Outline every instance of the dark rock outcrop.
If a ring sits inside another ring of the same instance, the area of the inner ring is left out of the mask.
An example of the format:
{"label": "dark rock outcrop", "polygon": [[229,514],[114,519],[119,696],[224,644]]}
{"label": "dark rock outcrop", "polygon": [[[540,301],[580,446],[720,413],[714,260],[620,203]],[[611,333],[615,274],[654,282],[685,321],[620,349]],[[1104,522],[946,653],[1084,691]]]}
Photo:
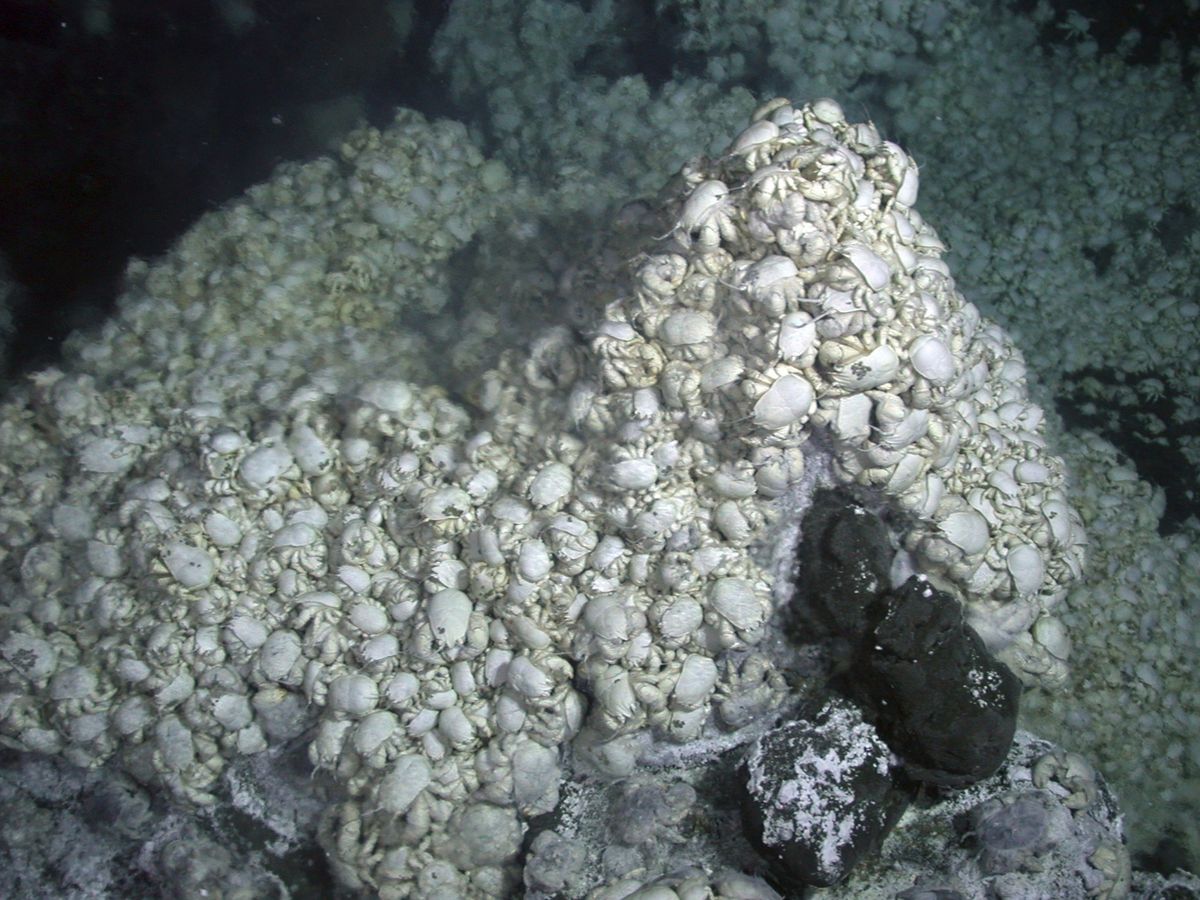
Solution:
{"label": "dark rock outcrop", "polygon": [[883,617],[863,643],[854,670],[856,698],[869,708],[884,740],[901,759],[904,773],[915,780],[938,786],[963,787],[992,775],[1006,758],[1015,732],[1021,685],[1014,673],[990,655],[978,635],[963,620],[959,604],[920,576],[912,576],[901,588],[886,594]]}
{"label": "dark rock outcrop", "polygon": [[842,880],[864,856],[876,850],[907,804],[906,796],[893,784],[889,749],[853,704],[836,697],[805,717],[785,723],[754,741],[739,770],[744,790],[742,802],[743,821],[749,837],[772,866],[772,870],[785,893],[799,892],[805,885],[829,886]]}

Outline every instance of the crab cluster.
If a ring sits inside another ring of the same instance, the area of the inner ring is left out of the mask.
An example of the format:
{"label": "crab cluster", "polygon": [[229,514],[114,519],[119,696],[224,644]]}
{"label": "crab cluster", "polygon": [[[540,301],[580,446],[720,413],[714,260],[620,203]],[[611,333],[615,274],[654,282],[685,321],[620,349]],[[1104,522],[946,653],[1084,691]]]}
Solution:
{"label": "crab cluster", "polygon": [[[834,478],[877,494],[907,523],[897,571],[916,566],[958,588],[977,629],[1030,680],[1053,683],[1063,675],[1066,638],[1051,611],[1082,560],[1082,534],[1062,491],[1062,465],[1046,451],[1016,348],[955,291],[936,236],[915,211],[917,168],[904,152],[826,100],[798,109],[780,100],[763,107],[721,158],[690,163],[664,208],[673,222],[613,285],[584,342],[566,327],[550,328],[483,376],[472,413],[435,388],[372,375],[371,337],[355,350],[348,328],[299,330],[265,350],[237,344],[238,317],[214,325],[200,296],[223,277],[186,267],[180,314],[205,335],[197,348],[167,328],[139,343],[152,302],[130,310],[109,344],[82,355],[99,369],[127,354],[158,353],[172,361],[165,377],[145,360],[102,387],[85,373],[45,373],[24,406],[10,403],[0,424],[5,494],[22,502],[4,518],[7,595],[0,626],[0,733],[8,744],[95,766],[115,755],[130,772],[193,802],[210,803],[226,761],[313,730],[310,760],[334,775],[342,793],[323,821],[323,840],[343,882],[384,896],[503,895],[513,888],[525,819],[557,805],[561,749],[569,742],[607,771],[628,774],[644,735],[684,743],[702,734],[716,704],[720,724],[737,728],[778,701],[787,689],[758,645],[778,599],[771,545],[814,452],[832,456]],[[300,271],[261,290],[264,322],[290,304],[310,302],[353,323],[371,312],[369,298],[411,247],[380,237],[430,210],[419,185],[371,204],[363,253],[324,256],[325,274]],[[263,227],[286,240],[289,208],[335,203],[403,178],[370,131],[343,151],[359,168],[347,179],[326,166]],[[293,289],[320,283],[315,299]]]}
{"label": "crab cluster", "polygon": [[[915,209],[919,181],[916,163],[868,124],[848,124],[837,104],[825,99],[799,110],[780,100],[765,105],[722,157],[686,165],[674,203],[674,227],[635,261],[628,292],[605,307],[586,354],[566,346],[580,375],[557,388],[569,393],[568,416],[593,445],[604,439],[601,466],[611,498],[604,515],[672,534],[671,523],[700,509],[701,518],[672,536],[707,530],[685,548],[699,550],[710,537],[722,546],[744,546],[759,538],[774,512],[771,501],[791,490],[802,472],[806,442],[817,434],[833,452],[836,478],[882,497],[907,522],[896,575],[916,570],[939,576],[965,601],[972,626],[1028,681],[1054,686],[1065,677],[1068,642],[1053,610],[1082,569],[1085,543],[1082,526],[1065,495],[1063,467],[1041,437],[1042,410],[1026,396],[1026,368],[1013,342],[960,295],[941,256],[945,247]],[[694,639],[710,652],[729,648],[760,624],[767,611],[766,594],[751,587],[760,573],[740,572],[737,581],[672,591],[682,622],[705,626]],[[503,405],[511,394],[495,388],[501,418],[520,413]],[[542,423],[556,412],[537,408]]]}

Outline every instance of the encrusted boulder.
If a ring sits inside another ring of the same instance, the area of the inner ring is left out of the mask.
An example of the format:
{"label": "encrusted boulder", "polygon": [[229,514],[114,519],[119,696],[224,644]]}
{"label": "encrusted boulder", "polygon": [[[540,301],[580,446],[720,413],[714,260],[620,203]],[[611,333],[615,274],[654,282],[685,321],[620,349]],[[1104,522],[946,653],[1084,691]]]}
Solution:
{"label": "encrusted boulder", "polygon": [[808,718],[791,720],[753,742],[740,770],[744,788],[742,811],[747,833],[769,861],[780,883],[798,892],[806,885],[826,886],[841,882],[863,857],[876,850],[907,805],[907,797],[892,781],[893,760],[889,749],[855,707],[844,700],[833,699]]}

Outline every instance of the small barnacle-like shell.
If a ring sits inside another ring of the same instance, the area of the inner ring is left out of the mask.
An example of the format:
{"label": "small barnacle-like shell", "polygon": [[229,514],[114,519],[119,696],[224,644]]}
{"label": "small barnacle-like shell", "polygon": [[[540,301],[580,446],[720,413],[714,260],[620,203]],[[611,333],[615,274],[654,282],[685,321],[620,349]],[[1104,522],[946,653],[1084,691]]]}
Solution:
{"label": "small barnacle-like shell", "polygon": [[259,666],[266,678],[271,681],[283,681],[293,669],[302,652],[301,640],[297,634],[288,630],[276,630],[267,637],[259,652]]}
{"label": "small barnacle-like shell", "polygon": [[327,696],[327,705],[332,711],[354,717],[363,716],[376,707],[379,699],[379,685],[368,676],[360,674],[347,674],[338,676],[330,683]]}
{"label": "small barnacle-like shell", "polygon": [[609,473],[610,482],[617,488],[623,490],[643,490],[653,485],[658,480],[658,468],[653,459],[646,457],[640,457],[618,461],[610,466]]}
{"label": "small barnacle-like shell", "polygon": [[528,497],[536,507],[547,507],[565,500],[570,494],[573,484],[573,474],[570,467],[560,462],[551,462],[542,468],[533,479],[529,486]]}
{"label": "small barnacle-like shell", "polygon": [[768,609],[765,599],[761,597],[751,581],[734,577],[724,577],[714,582],[709,591],[709,601],[713,608],[732,625],[739,630],[753,630],[765,621]]}
{"label": "small barnacle-like shell", "polygon": [[705,343],[711,340],[715,331],[715,326],[711,314],[701,311],[684,309],[672,313],[659,325],[658,336],[666,346],[685,346]]}
{"label": "small barnacle-like shell", "polygon": [[406,754],[397,758],[393,763],[387,775],[380,781],[377,796],[381,809],[392,815],[400,815],[406,812],[419,795],[429,786],[432,780],[432,771],[428,760],[418,754]]}
{"label": "small barnacle-like shell", "polygon": [[989,537],[988,525],[984,517],[974,510],[961,510],[951,513],[938,523],[938,529],[945,538],[969,556],[981,553],[987,548]]}
{"label": "small barnacle-like shell", "polygon": [[684,661],[671,696],[671,705],[673,709],[683,710],[695,708],[707,700],[715,686],[717,675],[716,663],[709,657],[699,654],[691,654]]}
{"label": "small barnacle-like shell", "polygon": [[811,384],[802,376],[791,374],[786,374],[778,378],[756,402],[753,411],[753,419],[756,425],[774,431],[802,422],[813,410],[815,403],[815,394]]}
{"label": "small barnacle-like shell", "polygon": [[178,584],[186,590],[196,590],[209,586],[215,575],[215,564],[207,552],[200,548],[179,542],[172,542],[165,547],[162,554],[163,561],[168,571]]}
{"label": "small barnacle-like shell", "polygon": [[257,448],[249,453],[242,461],[239,467],[238,474],[244,484],[253,489],[268,489],[295,463],[292,454],[286,447],[278,444],[269,444]]}
{"label": "small barnacle-like shell", "polygon": [[1044,563],[1040,549],[1028,543],[1015,546],[1008,551],[1005,558],[1005,565],[1019,594],[1024,595],[1033,594],[1040,589],[1045,572]]}
{"label": "small barnacle-like shell", "polygon": [[427,616],[436,641],[443,645],[452,647],[461,644],[465,639],[473,606],[469,597],[463,591],[447,588],[436,593],[429,600],[427,607]]}
{"label": "small barnacle-like shell", "polygon": [[43,639],[18,632],[12,632],[6,636],[0,647],[0,655],[22,676],[32,681],[40,681],[54,673],[58,662],[58,653],[51,643]]}
{"label": "small barnacle-like shell", "polygon": [[915,371],[931,383],[937,385],[947,384],[954,378],[956,366],[953,355],[943,340],[935,335],[925,334],[917,337],[909,344],[908,351],[910,361]]}
{"label": "small barnacle-like shell", "polygon": [[352,739],[352,744],[356,752],[364,756],[368,756],[374,753],[380,746],[392,736],[399,727],[399,721],[395,714],[387,710],[377,710],[364,717],[355,728]]}
{"label": "small barnacle-like shell", "polygon": [[530,698],[538,698],[547,696],[553,688],[553,680],[526,656],[516,656],[509,662],[506,683],[521,695]]}
{"label": "small barnacle-like shell", "polygon": [[517,571],[521,578],[529,582],[536,583],[544,579],[551,571],[553,564],[549,551],[544,542],[538,539],[530,539],[521,543],[517,558]]}
{"label": "small barnacle-like shell", "polygon": [[682,638],[696,631],[703,623],[703,610],[700,604],[694,599],[690,597],[682,597],[671,604],[662,614],[658,624],[658,631],[664,637],[670,639]]}
{"label": "small barnacle-like shell", "polygon": [[861,392],[888,383],[894,379],[899,369],[899,358],[891,347],[884,343],[865,355],[833,367],[830,374],[832,382],[839,388],[847,392]]}

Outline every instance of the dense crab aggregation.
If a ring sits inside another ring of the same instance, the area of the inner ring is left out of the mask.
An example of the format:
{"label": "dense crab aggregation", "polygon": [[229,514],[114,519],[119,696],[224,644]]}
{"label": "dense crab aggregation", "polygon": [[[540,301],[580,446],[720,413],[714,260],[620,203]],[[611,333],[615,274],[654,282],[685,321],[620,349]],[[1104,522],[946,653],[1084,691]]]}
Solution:
{"label": "dense crab aggregation", "polygon": [[[513,887],[524,819],[554,809],[565,743],[609,772],[628,772],[644,734],[684,743],[702,734],[715,703],[723,725],[745,725],[787,690],[766,657],[755,652],[778,598],[770,549],[787,499],[801,488],[810,437],[826,432],[836,479],[872,490],[910,517],[900,569],[920,565],[956,586],[978,631],[1031,681],[1060,680],[1065,652],[1051,609],[1080,563],[1082,535],[1062,492],[1062,469],[1039,436],[1040,412],[1025,398],[1020,354],[954,290],[936,236],[915,211],[917,168],[905,153],[825,100],[799,110],[780,100],[764,107],[722,158],[689,163],[667,207],[676,224],[632,262],[627,283],[612,284],[585,346],[560,327],[535,337],[528,352],[510,352],[482,380],[475,414],[446,399],[444,390],[381,377],[370,351],[384,338],[299,331],[264,354],[239,352],[236,317],[199,334],[201,365],[179,366],[141,409],[136,389],[97,389],[86,374],[47,373],[37,387],[36,427],[63,437],[53,450],[16,406],[5,420],[5,488],[22,501],[4,533],[15,586],[4,612],[2,732],[10,743],[93,766],[115,754],[131,772],[193,802],[208,803],[225,761],[314,727],[309,759],[333,775],[345,793],[323,822],[323,838],[343,882],[387,896],[502,895]],[[398,204],[407,167],[387,163],[455,142],[410,119],[415,138],[359,133],[343,152],[362,169],[349,179],[317,164],[301,172],[342,210],[360,200],[378,221],[342,231],[374,237],[401,221],[370,200],[372,189]],[[365,299],[391,264],[325,253],[338,279],[299,274],[261,287],[267,307],[315,278],[352,323],[371,318]],[[87,357],[102,370],[128,351],[148,370],[154,357],[114,327],[111,346]],[[306,221],[297,254],[328,232]]]}

